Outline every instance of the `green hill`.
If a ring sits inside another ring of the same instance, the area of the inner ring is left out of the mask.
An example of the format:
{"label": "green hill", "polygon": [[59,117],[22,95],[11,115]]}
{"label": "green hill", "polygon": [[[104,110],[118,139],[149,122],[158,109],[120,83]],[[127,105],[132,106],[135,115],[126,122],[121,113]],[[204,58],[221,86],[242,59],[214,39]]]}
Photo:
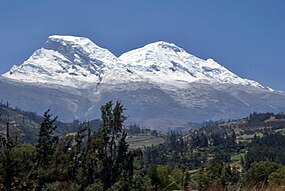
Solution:
{"label": "green hill", "polygon": [[[38,133],[43,117],[36,114],[37,113],[23,111],[17,108],[11,108],[7,102],[6,104],[0,103],[0,134],[5,135],[7,126],[8,125],[12,136],[17,136],[20,143],[25,143],[23,142],[31,143],[36,143]],[[75,120],[71,123],[65,123],[57,120],[55,123],[57,126],[56,132],[59,136],[65,133],[70,133],[78,131],[81,124],[78,120]],[[91,120],[90,123],[92,130],[99,128],[99,120]]]}

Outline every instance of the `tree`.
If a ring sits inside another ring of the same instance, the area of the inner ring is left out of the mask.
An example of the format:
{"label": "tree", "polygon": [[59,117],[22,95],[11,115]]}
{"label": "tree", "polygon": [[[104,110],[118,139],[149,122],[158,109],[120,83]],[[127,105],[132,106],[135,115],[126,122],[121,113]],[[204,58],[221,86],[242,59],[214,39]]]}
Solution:
{"label": "tree", "polygon": [[17,173],[14,177],[14,181],[13,186],[16,190],[32,190],[33,187],[34,189],[35,182],[30,178],[31,174],[31,170],[34,166],[34,162],[36,155],[36,149],[33,145],[29,144],[21,144],[23,145],[19,145],[12,149],[11,154],[11,159],[13,167]]}
{"label": "tree", "polygon": [[[89,139],[90,127],[89,121],[88,123],[83,123],[76,134],[75,139],[75,148],[73,148],[72,157],[70,162],[72,167],[71,170],[70,175],[71,173],[71,179],[75,179],[76,178],[76,174],[78,174],[78,172],[82,163],[84,155],[83,157],[83,142],[87,135]],[[82,177],[78,178],[80,179]],[[80,181],[82,181],[81,180],[77,180]]]}
{"label": "tree", "polygon": [[54,119],[50,118],[53,116],[50,114],[49,115],[50,109],[44,113],[44,117],[43,121],[40,126],[40,129],[38,137],[38,143],[36,147],[37,149],[37,158],[38,164],[42,166],[47,165],[49,161],[49,158],[52,154],[54,142],[55,144],[58,139],[54,136],[52,135],[57,127],[54,123],[57,119],[57,117],[53,118]]}
{"label": "tree", "polygon": [[172,175],[170,178],[168,171],[168,166],[164,165],[152,165],[148,170],[148,177],[149,177],[151,181],[151,185],[153,186],[155,191],[160,190],[172,190],[177,189],[179,188],[177,183],[182,180],[182,177],[179,177],[182,175],[182,171],[181,171],[177,168],[174,170]]}
{"label": "tree", "polygon": [[151,181],[149,177],[148,176],[144,176],[144,177],[140,175],[134,175],[133,179],[132,177],[132,182],[131,186],[130,191],[147,191],[151,190]]}
{"label": "tree", "polygon": [[12,158],[11,154],[12,150],[16,145],[16,140],[13,140],[10,136],[9,122],[7,122],[6,131],[6,140],[4,140],[4,146],[5,144],[4,151],[4,162],[3,160],[4,168],[4,188],[6,191],[10,191],[12,188],[12,180],[14,173],[12,169],[13,169]]}
{"label": "tree", "polygon": [[274,172],[271,173],[268,178],[268,181],[270,185],[280,185],[284,184],[285,180],[285,166],[284,166],[280,168]]}
{"label": "tree", "polygon": [[231,179],[232,175],[233,176],[229,166],[224,165],[224,164],[225,163],[221,162],[212,161],[211,163],[207,164],[205,168],[200,168],[195,178],[196,180],[197,186],[199,190],[205,190],[216,187],[220,188],[222,191],[224,187],[225,187],[227,183],[227,179]]}
{"label": "tree", "polygon": [[48,177],[53,174],[52,169],[48,168],[48,167],[52,160],[52,156],[54,151],[55,145],[55,144],[58,140],[59,139],[55,136],[54,135],[54,131],[55,131],[57,127],[54,123],[57,119],[57,117],[52,118],[52,114],[49,114],[50,110],[48,110],[44,113],[44,117],[43,121],[40,126],[40,129],[38,137],[38,144],[36,145],[37,153],[36,162],[37,160],[37,174],[39,187],[38,188],[40,191],[46,180],[50,178]]}
{"label": "tree", "polygon": [[155,165],[151,165],[148,169],[148,174],[147,172],[149,179],[150,177],[151,183],[151,185],[154,186],[155,190],[156,191],[158,190],[159,182],[160,184],[158,177],[157,172],[156,168],[157,170],[157,166]]}
{"label": "tree", "polygon": [[100,179],[103,185],[103,190],[107,190],[113,186],[116,182],[121,181],[116,184],[116,189],[118,186],[129,187],[125,184],[130,184],[130,177],[132,176],[133,166],[133,153],[128,151],[128,145],[126,142],[127,133],[123,128],[123,122],[127,119],[123,114],[124,109],[122,104],[117,101],[115,105],[110,101],[101,107],[101,125],[97,133],[91,136],[87,144],[86,158],[83,164],[84,171],[87,178],[86,185],[92,184],[95,179]]}
{"label": "tree", "polygon": [[176,166],[173,170],[171,174],[170,180],[171,184],[171,188],[175,188],[180,189],[178,188],[184,187],[183,176],[184,175],[182,170]]}
{"label": "tree", "polygon": [[276,171],[280,166],[279,164],[273,162],[267,161],[263,161],[258,163],[253,163],[252,165],[245,175],[244,184],[247,185],[252,185],[254,186],[259,184],[260,185],[267,184],[268,182],[268,178],[271,173]]}
{"label": "tree", "polygon": [[101,182],[97,180],[98,181],[96,181],[92,184],[88,186],[85,190],[86,191],[103,191],[103,187],[102,189],[103,186]]}
{"label": "tree", "polygon": [[[126,181],[128,178],[128,177],[132,177],[133,172],[132,168],[133,170],[132,163],[133,165],[132,153],[130,152],[128,152],[128,146],[129,146],[126,141],[127,133],[124,131],[123,130],[122,136],[119,141],[118,143],[117,150],[117,156],[115,161],[114,170],[114,177],[118,177],[121,173],[123,177]],[[129,169],[126,167],[130,167]],[[128,181],[130,181],[129,179]]]}

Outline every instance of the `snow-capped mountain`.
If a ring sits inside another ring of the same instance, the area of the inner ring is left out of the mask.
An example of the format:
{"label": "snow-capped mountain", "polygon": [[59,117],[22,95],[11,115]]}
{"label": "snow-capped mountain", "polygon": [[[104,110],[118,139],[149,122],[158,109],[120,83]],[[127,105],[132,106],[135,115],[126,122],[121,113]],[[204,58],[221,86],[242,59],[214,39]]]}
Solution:
{"label": "snow-capped mountain", "polygon": [[170,85],[182,88],[189,88],[189,83],[198,82],[210,84],[215,83],[224,83],[246,85],[262,88],[265,87],[254,81],[246,79],[242,79],[219,64],[212,59],[203,60],[188,53],[183,49],[171,43],[161,41],[159,42],[151,43],[141,48],[127,52],[120,56],[119,60],[128,70],[137,74],[141,78],[155,84],[163,84],[166,88]]}
{"label": "snow-capped mountain", "polygon": [[26,82],[49,84],[56,84],[81,88],[87,87],[91,84],[101,83],[112,84],[124,83],[130,81],[143,82],[145,81],[167,89],[173,89],[173,87],[182,88],[188,88],[190,83],[194,82],[209,83],[224,83],[245,85],[262,88],[265,88],[257,82],[239,77],[211,59],[203,60],[191,55],[181,48],[173,44],[161,41],[149,44],[141,48],[130,51],[125,53],[118,58],[106,49],[100,47],[88,39],[83,37],[63,36],[54,35],[49,38],[42,48],[34,52],[32,56],[20,66],[13,66],[11,70],[3,75],[9,78]]}
{"label": "snow-capped mountain", "polygon": [[31,57],[20,66],[13,66],[11,70],[3,75],[4,76],[9,78],[26,82],[49,84],[55,84],[76,87],[85,87],[92,83],[99,83],[102,79],[103,73],[111,68],[114,70],[116,68],[117,58],[112,53],[105,49],[98,46],[88,39],[83,37],[61,36],[55,35],[49,37],[47,41],[42,48],[34,52]]}
{"label": "snow-capped mountain", "polygon": [[178,127],[190,121],[199,122],[206,120],[213,120],[243,117],[254,111],[261,112],[269,111],[278,112],[285,110],[285,94],[263,86],[257,82],[239,77],[212,59],[204,60],[190,54],[175,44],[159,41],[125,53],[117,57],[108,50],[100,47],[88,39],[83,37],[53,35],[49,37],[43,47],[33,53],[29,59],[19,66],[14,66],[0,78],[0,89],[3,90],[0,95],[0,100],[9,102],[13,105],[23,109],[41,113],[50,107],[62,120],[69,121],[75,119],[93,119],[99,116],[99,106],[110,100],[121,100],[127,109],[130,120],[149,127],[166,129]]}

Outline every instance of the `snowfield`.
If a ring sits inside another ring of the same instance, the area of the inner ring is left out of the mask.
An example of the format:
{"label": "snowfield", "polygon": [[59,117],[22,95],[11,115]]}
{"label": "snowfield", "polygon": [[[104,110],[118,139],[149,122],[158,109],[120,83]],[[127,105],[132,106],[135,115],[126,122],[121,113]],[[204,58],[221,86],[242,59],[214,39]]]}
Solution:
{"label": "snowfield", "polygon": [[88,39],[83,37],[65,36],[54,35],[49,37],[47,41],[42,48],[34,52],[32,56],[20,66],[13,66],[11,70],[3,75],[4,77],[25,82],[34,83],[69,86],[79,88],[87,88],[93,84],[117,84],[133,82],[147,82],[158,86],[164,89],[173,90],[173,88],[182,89],[187,89],[192,82],[199,82],[208,84],[219,83],[236,84],[256,87],[271,90],[255,81],[241,78],[224,67],[212,59],[204,60],[190,54],[183,49],[174,44],[161,41],[149,44],[143,47],[124,53],[118,58],[108,50],[100,47]]}

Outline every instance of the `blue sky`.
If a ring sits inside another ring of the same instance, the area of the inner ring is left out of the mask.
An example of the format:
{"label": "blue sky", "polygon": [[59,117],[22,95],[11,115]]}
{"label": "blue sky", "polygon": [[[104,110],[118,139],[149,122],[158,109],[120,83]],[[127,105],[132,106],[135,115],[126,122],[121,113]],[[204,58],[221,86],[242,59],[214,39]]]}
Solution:
{"label": "blue sky", "polygon": [[56,34],[66,34],[87,37],[100,46],[105,47],[118,56],[124,52],[144,45],[151,42],[162,40],[174,43],[192,54],[205,59],[211,57],[235,73],[242,77],[253,79],[265,85],[285,91],[285,13],[285,0],[279,0],[169,0],[104,0],[100,1],[92,0],[47,0],[43,1],[35,0],[0,0],[0,73],[6,72],[13,64],[19,65],[25,60],[37,49],[41,47],[49,35]]}

